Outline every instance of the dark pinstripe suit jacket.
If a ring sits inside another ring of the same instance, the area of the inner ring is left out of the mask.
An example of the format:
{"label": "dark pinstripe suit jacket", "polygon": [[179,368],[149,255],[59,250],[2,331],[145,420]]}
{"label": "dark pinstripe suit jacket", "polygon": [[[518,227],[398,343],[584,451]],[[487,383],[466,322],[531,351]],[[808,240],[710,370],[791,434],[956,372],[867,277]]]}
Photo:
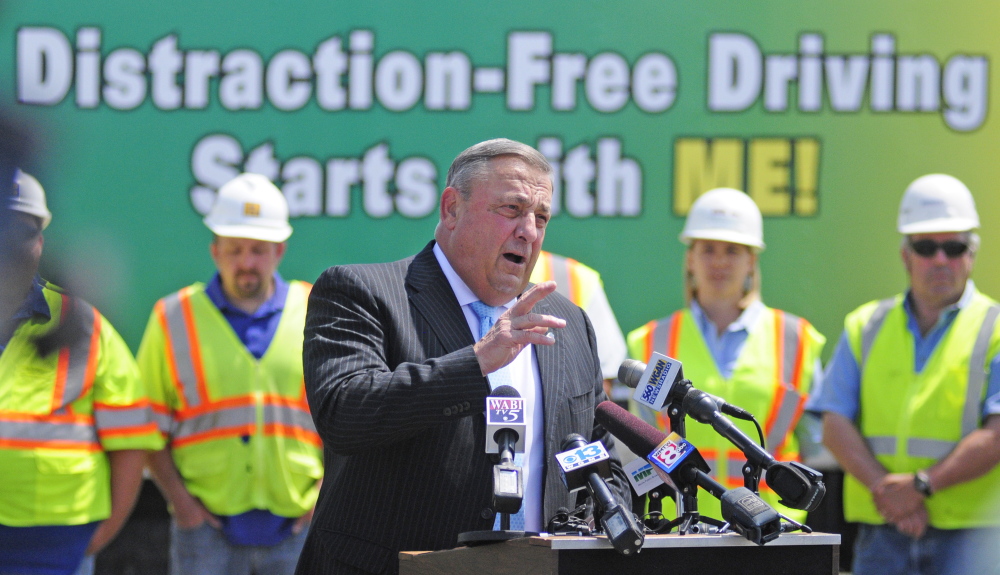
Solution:
{"label": "dark pinstripe suit jacket", "polygon": [[[466,319],[431,249],[433,242],[416,256],[394,263],[332,267],[322,274],[311,291],[305,331],[304,364],[309,403],[318,430],[324,442],[327,472],[308,539],[296,573],[397,573],[400,550],[435,550],[455,547],[459,532],[491,529],[492,456],[485,454],[485,401],[490,389],[472,349],[473,340]],[[562,483],[553,457],[566,435],[575,432],[613,447],[611,436],[594,422],[595,405],[605,399],[594,334],[586,315],[562,296],[554,293],[535,306],[535,311],[565,318],[568,326],[556,333],[556,345],[535,347],[543,389],[547,464],[544,477],[544,519],[551,517],[559,507],[576,505]],[[627,481],[615,461],[616,480],[611,486],[629,501]]]}

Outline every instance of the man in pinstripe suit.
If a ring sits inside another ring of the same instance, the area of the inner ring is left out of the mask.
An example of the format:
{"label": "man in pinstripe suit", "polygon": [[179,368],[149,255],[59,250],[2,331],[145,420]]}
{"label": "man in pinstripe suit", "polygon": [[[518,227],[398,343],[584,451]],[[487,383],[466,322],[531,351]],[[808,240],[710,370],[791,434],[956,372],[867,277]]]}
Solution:
{"label": "man in pinstripe suit", "polygon": [[[566,435],[576,432],[613,448],[612,438],[593,421],[594,409],[605,397],[593,329],[583,311],[555,292],[554,281],[528,287],[528,279],[540,250],[551,210],[551,168],[543,156],[526,145],[502,139],[480,143],[464,151],[451,165],[440,203],[440,218],[434,241],[413,257],[394,263],[332,267],[319,278],[311,294],[305,332],[304,365],[310,408],[325,445],[326,479],[297,573],[397,573],[400,550],[434,550],[455,547],[458,533],[492,528],[492,458],[485,453],[484,403],[491,390],[488,379],[503,373],[526,399],[528,426],[526,433],[524,519],[526,530],[540,530],[558,508],[576,504],[561,482],[553,457]],[[481,339],[476,308],[483,305],[505,310]],[[629,503],[628,487],[615,457],[613,487]]]}

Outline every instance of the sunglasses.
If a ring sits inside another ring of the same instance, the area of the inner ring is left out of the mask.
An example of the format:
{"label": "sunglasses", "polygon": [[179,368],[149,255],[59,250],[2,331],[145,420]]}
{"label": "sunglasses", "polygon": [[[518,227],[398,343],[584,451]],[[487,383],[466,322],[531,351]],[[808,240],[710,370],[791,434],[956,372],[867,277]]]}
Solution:
{"label": "sunglasses", "polygon": [[913,242],[912,240],[909,244],[912,251],[918,255],[925,258],[930,258],[935,256],[939,250],[943,250],[946,256],[951,259],[958,258],[967,252],[970,244],[955,240],[948,240],[940,243],[930,239],[926,239]]}

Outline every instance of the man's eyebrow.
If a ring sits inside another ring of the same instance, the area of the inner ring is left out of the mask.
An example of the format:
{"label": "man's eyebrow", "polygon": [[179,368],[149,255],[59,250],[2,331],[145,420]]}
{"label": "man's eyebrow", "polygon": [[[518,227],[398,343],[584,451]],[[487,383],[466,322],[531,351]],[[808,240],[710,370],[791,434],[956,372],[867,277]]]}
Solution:
{"label": "man's eyebrow", "polygon": [[501,203],[508,203],[515,202],[523,205],[530,203],[530,200],[528,194],[518,191],[510,191],[502,194],[498,201]]}

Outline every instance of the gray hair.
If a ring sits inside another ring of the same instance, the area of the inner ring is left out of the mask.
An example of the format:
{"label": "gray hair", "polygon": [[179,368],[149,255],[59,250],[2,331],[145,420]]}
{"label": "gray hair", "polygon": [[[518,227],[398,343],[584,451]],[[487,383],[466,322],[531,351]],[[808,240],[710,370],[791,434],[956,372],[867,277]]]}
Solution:
{"label": "gray hair", "polygon": [[468,199],[471,193],[471,187],[473,182],[487,177],[489,165],[493,159],[503,156],[513,156],[518,158],[530,167],[543,173],[551,178],[552,168],[548,161],[542,154],[532,147],[525,144],[504,138],[499,138],[478,143],[468,148],[458,155],[452,163],[449,169],[446,180],[446,186],[456,188],[464,199]]}

